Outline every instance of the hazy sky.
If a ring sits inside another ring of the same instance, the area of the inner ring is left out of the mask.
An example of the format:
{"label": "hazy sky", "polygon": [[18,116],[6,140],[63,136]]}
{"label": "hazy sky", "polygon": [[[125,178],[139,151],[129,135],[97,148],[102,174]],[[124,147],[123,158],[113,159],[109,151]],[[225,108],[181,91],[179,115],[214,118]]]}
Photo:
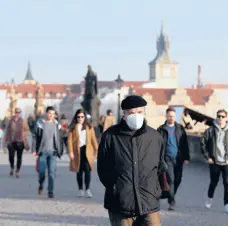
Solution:
{"label": "hazy sky", "polygon": [[228,15],[227,11],[228,1],[224,0],[211,1],[201,0],[193,0],[187,1],[177,0],[74,0],[0,0],[0,83],[8,80],[13,76],[17,82],[21,82],[24,78],[27,68],[27,64],[30,59],[33,77],[43,83],[75,83],[81,80],[86,73],[88,64],[92,65],[93,70],[98,73],[98,80],[114,80],[119,73],[124,80],[146,80],[150,77],[148,63],[156,56],[156,38],[160,31],[161,21],[164,20],[165,30],[169,37],[171,44],[170,53],[172,59],[179,62],[180,76],[180,84],[188,86],[196,82],[197,74],[197,65],[201,63],[204,82],[228,83],[228,31],[227,27]]}

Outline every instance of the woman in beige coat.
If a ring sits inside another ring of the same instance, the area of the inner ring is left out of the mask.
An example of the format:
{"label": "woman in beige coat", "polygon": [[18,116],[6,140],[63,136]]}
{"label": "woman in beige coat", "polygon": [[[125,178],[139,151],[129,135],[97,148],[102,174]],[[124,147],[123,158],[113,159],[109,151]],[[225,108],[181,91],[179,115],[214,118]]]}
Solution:
{"label": "woman in beige coat", "polygon": [[86,197],[92,197],[92,194],[90,190],[91,172],[94,167],[94,160],[97,153],[98,147],[96,138],[94,130],[92,126],[87,122],[86,113],[80,108],[76,113],[70,126],[68,137],[68,150],[70,161],[70,170],[73,172],[77,172],[77,179],[79,190],[78,196],[84,196],[83,183],[83,173],[84,175],[84,180],[86,193]]}

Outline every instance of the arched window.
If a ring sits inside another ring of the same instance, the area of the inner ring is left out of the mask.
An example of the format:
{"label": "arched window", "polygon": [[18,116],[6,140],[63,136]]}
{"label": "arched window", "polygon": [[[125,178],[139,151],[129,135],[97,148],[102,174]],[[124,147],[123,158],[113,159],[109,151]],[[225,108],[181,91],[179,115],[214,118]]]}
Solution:
{"label": "arched window", "polygon": [[32,98],[33,96],[33,94],[32,93],[28,93],[27,96],[28,98]]}

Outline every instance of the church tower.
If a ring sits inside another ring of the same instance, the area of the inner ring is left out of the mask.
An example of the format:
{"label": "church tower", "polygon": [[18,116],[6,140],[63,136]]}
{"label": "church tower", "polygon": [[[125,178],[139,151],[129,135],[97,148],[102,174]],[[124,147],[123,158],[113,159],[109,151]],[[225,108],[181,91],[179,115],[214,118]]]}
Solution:
{"label": "church tower", "polygon": [[169,52],[170,43],[168,37],[164,32],[163,22],[162,25],[160,34],[157,39],[157,54],[155,58],[149,64],[149,81],[155,83],[156,88],[177,88],[178,86],[178,63],[175,62],[171,60]]}
{"label": "church tower", "polygon": [[28,66],[28,67],[26,75],[24,80],[24,84],[36,84],[36,82],[33,77],[31,72],[30,63],[29,61]]}

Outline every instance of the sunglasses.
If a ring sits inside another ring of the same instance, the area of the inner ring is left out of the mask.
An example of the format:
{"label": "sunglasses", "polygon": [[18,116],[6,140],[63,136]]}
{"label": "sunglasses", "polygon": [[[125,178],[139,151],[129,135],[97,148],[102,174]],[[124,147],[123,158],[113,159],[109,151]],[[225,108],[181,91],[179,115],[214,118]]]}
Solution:
{"label": "sunglasses", "polygon": [[222,115],[218,115],[217,118],[225,118],[227,116]]}
{"label": "sunglasses", "polygon": [[77,116],[77,118],[84,118],[84,116]]}
{"label": "sunglasses", "polygon": [[20,114],[22,112],[15,112],[16,114]]}

